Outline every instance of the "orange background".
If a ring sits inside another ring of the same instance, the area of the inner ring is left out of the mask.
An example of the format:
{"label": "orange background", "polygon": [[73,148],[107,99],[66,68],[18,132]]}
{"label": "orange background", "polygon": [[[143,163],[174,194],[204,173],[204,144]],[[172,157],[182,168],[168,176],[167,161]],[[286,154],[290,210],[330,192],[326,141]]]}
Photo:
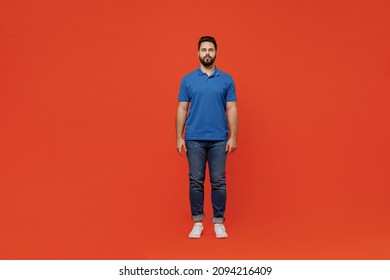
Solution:
{"label": "orange background", "polygon": [[[0,259],[390,259],[390,147],[390,38],[389,1],[308,1],[147,1],[48,1],[5,0],[0,2],[0,181]],[[215,239],[211,224],[210,187],[207,182],[205,233],[201,240],[189,240],[187,235],[192,226],[188,198],[187,161],[175,151],[174,120],[181,77],[198,66],[197,41],[201,35],[214,35],[219,43],[218,67],[234,76],[236,82],[240,120],[238,150],[228,158],[228,199],[226,224],[230,237],[224,241]]]}

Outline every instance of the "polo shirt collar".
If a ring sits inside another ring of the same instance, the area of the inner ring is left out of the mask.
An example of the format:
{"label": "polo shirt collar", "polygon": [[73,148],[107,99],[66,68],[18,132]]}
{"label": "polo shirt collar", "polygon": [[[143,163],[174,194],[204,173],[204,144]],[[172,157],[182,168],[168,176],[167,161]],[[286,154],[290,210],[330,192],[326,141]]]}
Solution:
{"label": "polo shirt collar", "polygon": [[[216,67],[215,66],[215,70],[211,76],[219,76],[220,74],[220,70]],[[201,69],[200,65],[197,70],[198,74],[198,75],[202,76],[201,75],[205,74]]]}

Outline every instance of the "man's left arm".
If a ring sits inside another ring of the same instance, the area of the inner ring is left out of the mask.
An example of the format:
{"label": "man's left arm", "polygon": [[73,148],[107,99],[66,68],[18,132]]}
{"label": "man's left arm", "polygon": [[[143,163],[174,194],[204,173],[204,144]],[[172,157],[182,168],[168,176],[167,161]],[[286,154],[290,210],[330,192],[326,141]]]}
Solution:
{"label": "man's left arm", "polygon": [[226,103],[227,117],[230,133],[229,138],[226,147],[226,152],[229,154],[233,152],[237,149],[237,140],[238,120],[238,112],[236,102],[228,102]]}

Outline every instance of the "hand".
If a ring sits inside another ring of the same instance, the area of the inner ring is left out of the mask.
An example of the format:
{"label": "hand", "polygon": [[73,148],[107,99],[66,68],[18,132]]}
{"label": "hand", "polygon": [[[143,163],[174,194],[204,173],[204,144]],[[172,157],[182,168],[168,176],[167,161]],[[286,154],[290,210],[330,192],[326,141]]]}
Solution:
{"label": "hand", "polygon": [[[181,138],[177,139],[177,141],[176,148],[179,154],[183,156],[184,156],[187,151],[185,143],[185,140],[182,138]],[[183,149],[184,147],[184,152],[182,151]]]}
{"label": "hand", "polygon": [[229,138],[229,141],[228,139],[225,151],[229,154],[233,153],[237,148],[237,142],[235,138]]}

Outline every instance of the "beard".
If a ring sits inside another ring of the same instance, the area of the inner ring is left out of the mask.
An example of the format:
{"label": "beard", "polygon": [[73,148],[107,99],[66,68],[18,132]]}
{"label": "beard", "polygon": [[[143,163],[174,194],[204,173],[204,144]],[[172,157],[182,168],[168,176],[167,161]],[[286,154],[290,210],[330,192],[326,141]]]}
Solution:
{"label": "beard", "polygon": [[199,59],[202,65],[207,66],[205,67],[211,66],[214,62],[216,58],[216,56],[212,57],[210,56],[206,56],[202,58],[200,56]]}

